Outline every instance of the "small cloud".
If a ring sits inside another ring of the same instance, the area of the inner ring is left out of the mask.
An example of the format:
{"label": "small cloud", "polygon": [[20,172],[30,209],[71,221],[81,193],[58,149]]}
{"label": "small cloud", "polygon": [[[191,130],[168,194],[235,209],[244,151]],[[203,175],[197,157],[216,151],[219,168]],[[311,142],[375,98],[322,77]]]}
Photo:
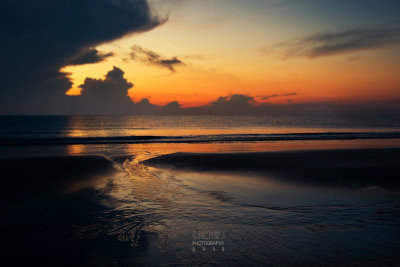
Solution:
{"label": "small cloud", "polygon": [[210,103],[211,106],[233,106],[235,107],[246,106],[250,105],[251,102],[254,101],[253,97],[247,95],[239,94],[234,94],[230,96],[228,96],[222,97],[222,96],[217,99],[217,100]]}
{"label": "small cloud", "polygon": [[130,59],[150,64],[169,69],[171,72],[175,72],[175,66],[184,64],[181,60],[176,57],[169,58],[163,57],[155,52],[151,50],[136,45],[131,48]]}
{"label": "small cloud", "polygon": [[396,46],[400,45],[400,21],[395,21],[382,24],[373,25],[336,31],[328,31],[314,34],[297,41],[280,43],[273,46],[263,48],[263,54],[269,54],[274,53],[283,56],[283,58],[296,57],[294,56],[303,57],[316,58],[321,57],[348,53],[362,50],[375,49],[379,49]]}
{"label": "small cloud", "polygon": [[238,94],[234,94],[229,96],[221,96],[216,100],[211,102],[207,105],[197,108],[193,108],[193,110],[198,110],[196,111],[205,114],[230,114],[235,115],[246,114],[250,112],[255,108],[254,104],[255,102],[254,98],[248,95]]}
{"label": "small cloud", "polygon": [[266,96],[260,96],[260,99],[263,100],[267,100],[271,98],[282,97],[292,96],[296,96],[298,94],[295,92],[291,92],[293,93],[279,94],[274,94]]}

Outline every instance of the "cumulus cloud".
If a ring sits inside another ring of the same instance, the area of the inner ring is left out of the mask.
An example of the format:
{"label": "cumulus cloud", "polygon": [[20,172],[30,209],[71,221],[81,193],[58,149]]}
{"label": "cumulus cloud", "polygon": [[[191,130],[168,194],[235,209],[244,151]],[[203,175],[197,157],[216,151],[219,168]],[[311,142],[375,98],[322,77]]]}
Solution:
{"label": "cumulus cloud", "polygon": [[131,48],[130,59],[143,62],[161,67],[169,69],[171,72],[175,72],[175,66],[178,65],[184,64],[181,60],[176,57],[167,58],[160,55],[155,52],[145,48],[136,45]]}
{"label": "cumulus cloud", "polygon": [[315,34],[297,41],[281,43],[269,48],[264,49],[265,52],[276,52],[286,58],[296,56],[302,56],[312,58],[348,53],[356,51],[371,49],[380,49],[400,45],[400,21],[348,29],[335,31],[328,31]]}
{"label": "cumulus cloud", "polygon": [[69,99],[63,95],[71,86],[68,75],[60,72],[61,68],[69,64],[89,63],[104,59],[108,55],[100,54],[90,49],[99,44],[119,38],[127,34],[147,31],[166,21],[153,15],[150,10],[147,0],[45,0],[38,1],[24,0],[6,0],[1,2],[0,11],[0,34],[2,38],[2,53],[0,53],[0,79],[2,83],[0,90],[0,113],[10,113],[14,114],[23,113],[43,113],[47,114],[62,113],[68,104]]}
{"label": "cumulus cloud", "polygon": [[208,104],[204,106],[188,108],[182,109],[181,113],[192,115],[192,114],[201,115],[243,115],[252,113],[256,107],[254,98],[250,96],[241,94],[233,94],[229,96],[220,96],[217,100],[213,101]]}
{"label": "cumulus cloud", "polygon": [[159,108],[159,112],[162,114],[174,115],[178,115],[182,113],[182,108],[180,104],[176,101],[172,101],[172,102],[166,104],[166,105]]}
{"label": "cumulus cloud", "polygon": [[73,108],[76,114],[93,115],[112,115],[141,114],[154,114],[160,108],[157,106],[150,103],[148,99],[142,99],[141,101],[134,103],[128,95],[128,90],[135,86],[124,77],[124,72],[119,68],[114,66],[102,79],[86,78],[83,84],[79,86],[81,89],[81,95],[75,96],[70,96]]}
{"label": "cumulus cloud", "polygon": [[249,95],[233,94],[234,95],[220,97],[215,101],[210,102],[208,105],[197,107],[181,108],[180,114],[189,115],[259,115],[294,116],[302,115],[323,116],[327,115],[331,116],[342,115],[350,116],[357,115],[363,116],[368,115],[375,115],[379,113],[384,114],[391,114],[391,116],[396,116],[400,113],[399,101],[395,100],[391,103],[387,101],[380,103],[374,103],[374,104],[367,102],[363,104],[361,103],[357,105],[351,104],[338,104],[326,102],[302,103],[294,103],[289,99],[287,104],[279,104],[263,103],[257,102],[255,98]]}
{"label": "cumulus cloud", "polygon": [[127,110],[126,109],[132,102],[128,96],[128,90],[133,87],[133,84],[127,81],[123,76],[124,72],[120,69],[114,66],[113,70],[109,71],[104,79],[98,79],[86,78],[83,84],[79,86],[82,90],[79,98],[83,100],[86,107],[90,110],[100,114],[103,113],[120,113]]}
{"label": "cumulus cloud", "polygon": [[210,103],[210,106],[217,107],[227,108],[228,107],[239,108],[243,108],[248,107],[252,104],[250,102],[255,100],[253,98],[247,95],[239,94],[234,94],[230,96],[220,97],[217,100]]}
{"label": "cumulus cloud", "polygon": [[[78,96],[69,96],[74,114],[81,115],[279,115],[289,116],[303,114],[303,115],[312,114],[335,114],[339,113],[346,114],[353,114],[358,113],[364,116],[366,114],[376,114],[377,110],[382,110],[381,107],[385,107],[389,114],[399,114],[398,101],[391,103],[383,103],[371,105],[360,106],[344,105],[337,105],[330,103],[311,103],[295,104],[288,99],[290,105],[284,104],[273,104],[262,102],[256,102],[260,98],[242,94],[234,94],[227,96],[221,96],[205,105],[196,107],[183,107],[178,101],[173,101],[161,106],[153,104],[146,98],[136,102],[132,101],[127,92],[134,86],[124,76],[124,72],[116,66],[101,79],[87,78],[81,86],[82,94]],[[264,96],[267,98],[282,96],[293,96],[297,93],[287,93],[285,94]],[[381,106],[375,110],[373,106]]]}

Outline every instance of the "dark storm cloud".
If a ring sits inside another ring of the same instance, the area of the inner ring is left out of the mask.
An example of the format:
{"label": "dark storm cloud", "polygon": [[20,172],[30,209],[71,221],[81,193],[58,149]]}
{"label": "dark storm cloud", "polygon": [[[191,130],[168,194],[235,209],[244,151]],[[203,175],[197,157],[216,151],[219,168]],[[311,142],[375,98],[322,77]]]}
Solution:
{"label": "dark storm cloud", "polygon": [[97,63],[102,61],[111,56],[113,56],[113,52],[105,53],[100,53],[97,49],[91,48],[85,48],[75,56],[66,62],[66,65],[81,65],[86,64]]}
{"label": "dark storm cloud", "polygon": [[172,73],[176,71],[174,67],[175,65],[179,65],[184,64],[181,60],[176,57],[168,58],[163,57],[155,52],[145,48],[136,45],[131,48],[130,58],[133,60],[139,61],[147,63],[161,67],[169,69]]}
{"label": "dark storm cloud", "polygon": [[341,54],[362,50],[371,49],[378,49],[400,45],[400,21],[388,23],[342,30],[338,31],[329,31],[315,34],[295,42],[282,43],[271,49],[266,48],[265,51],[276,51],[285,57],[300,56],[304,56],[312,58]]}
{"label": "dark storm cloud", "polygon": [[2,82],[0,89],[0,113],[54,113],[64,113],[67,108],[69,100],[63,94],[72,86],[67,75],[58,71],[64,66],[73,63],[87,63],[101,60],[104,56],[92,54],[92,58],[78,56],[85,51],[99,44],[119,38],[127,34],[146,31],[155,27],[164,21],[157,18],[151,13],[147,0],[42,0],[38,1],[26,0],[5,0],[0,3],[0,34],[2,38],[2,47],[0,71],[0,78]]}
{"label": "dark storm cloud", "polygon": [[263,100],[266,100],[271,98],[280,97],[295,96],[298,94],[295,92],[291,93],[281,94],[274,94],[266,96],[263,96],[259,97]]}

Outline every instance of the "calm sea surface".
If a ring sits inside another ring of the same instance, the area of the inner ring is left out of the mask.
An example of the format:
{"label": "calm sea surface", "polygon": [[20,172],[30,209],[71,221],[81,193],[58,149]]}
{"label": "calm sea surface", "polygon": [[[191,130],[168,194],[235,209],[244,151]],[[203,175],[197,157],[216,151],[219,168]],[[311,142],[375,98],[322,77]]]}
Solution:
{"label": "calm sea surface", "polygon": [[390,147],[400,147],[400,118],[377,117],[355,117],[349,118],[331,115],[321,116],[211,116],[0,116],[0,157],[27,156],[54,154],[82,155],[89,154],[100,154],[108,156],[129,155],[135,154],[139,151],[145,151],[157,154],[162,154],[176,152],[228,152],[311,149],[341,148]]}
{"label": "calm sea surface", "polygon": [[250,117],[246,116],[114,116],[0,116],[0,144],[31,144],[60,143],[134,143],[155,142],[159,143],[172,142],[181,142],[268,141],[301,140],[336,140],[378,138],[398,138],[400,131],[400,118],[378,118],[341,118],[332,116],[293,116],[289,117],[269,116]]}

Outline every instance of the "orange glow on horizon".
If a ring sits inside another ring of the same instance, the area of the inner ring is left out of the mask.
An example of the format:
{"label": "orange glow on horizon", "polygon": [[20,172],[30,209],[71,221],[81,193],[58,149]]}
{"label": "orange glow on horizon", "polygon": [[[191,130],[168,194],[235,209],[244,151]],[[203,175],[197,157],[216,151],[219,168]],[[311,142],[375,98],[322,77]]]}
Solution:
{"label": "orange glow on horizon", "polygon": [[[394,51],[376,50],[359,52],[355,55],[345,54],[311,59],[306,57],[283,59],[268,55],[262,55],[258,48],[244,50],[240,47],[248,45],[246,40],[236,43],[231,43],[224,48],[217,42],[210,42],[207,47],[199,46],[188,38],[180,42],[167,43],[159,40],[178,33],[173,24],[163,26],[145,34],[123,38],[112,43],[101,45],[96,49],[106,52],[112,51],[116,55],[98,63],[64,67],[61,71],[68,73],[73,85],[66,95],[79,95],[81,90],[80,85],[84,83],[86,78],[101,79],[115,66],[123,70],[125,79],[135,85],[127,93],[134,103],[146,98],[153,104],[161,106],[176,100],[183,107],[192,107],[206,105],[222,97],[238,94],[248,95],[254,98],[256,103],[291,104],[320,102],[345,103],[359,103],[367,101],[375,101],[400,99],[400,71],[396,57],[390,54]],[[177,57],[185,63],[175,66],[175,72],[157,65],[134,61],[127,58],[133,44],[138,44],[167,58]],[[210,32],[210,37],[216,33]]]}

